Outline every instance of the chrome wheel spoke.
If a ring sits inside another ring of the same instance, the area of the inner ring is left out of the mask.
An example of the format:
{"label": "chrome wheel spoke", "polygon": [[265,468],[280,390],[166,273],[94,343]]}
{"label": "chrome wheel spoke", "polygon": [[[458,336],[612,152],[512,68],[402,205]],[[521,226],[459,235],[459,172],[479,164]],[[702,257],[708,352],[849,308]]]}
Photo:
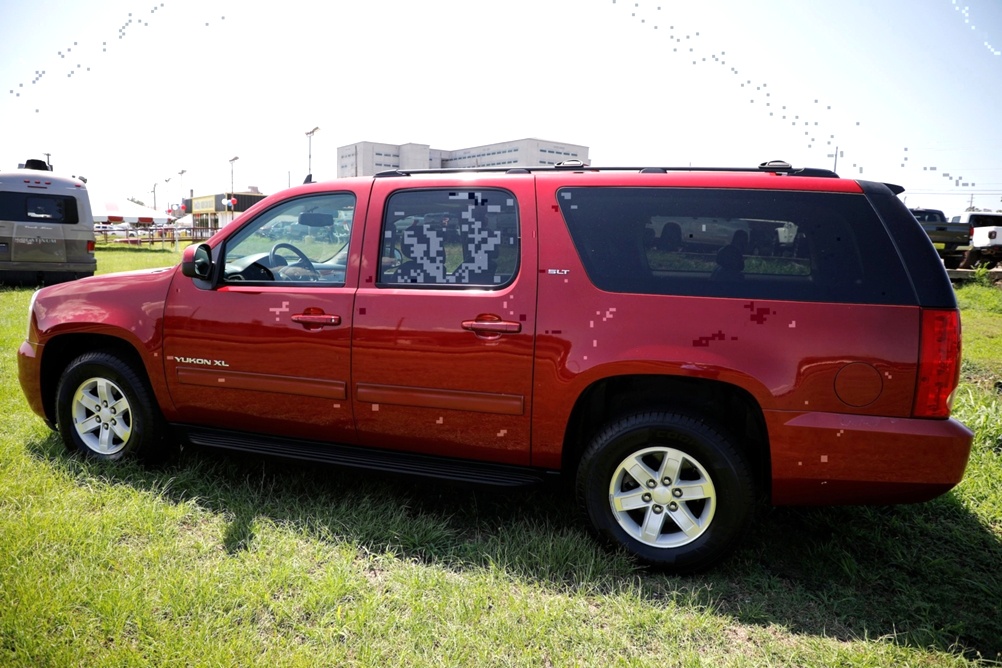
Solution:
{"label": "chrome wheel spoke", "polygon": [[128,402],[124,396],[122,396],[110,406],[110,408],[114,414],[120,415],[121,417],[125,417],[130,409]]}
{"label": "chrome wheel spoke", "polygon": [[676,510],[669,514],[672,520],[685,535],[691,538],[697,537],[702,531],[704,527],[700,523],[685,504],[680,504]]}
{"label": "chrome wheel spoke", "polygon": [[649,544],[653,544],[657,542],[662,530],[665,520],[665,512],[657,513],[650,509],[646,515],[640,533],[641,539]]}
{"label": "chrome wheel spoke", "polygon": [[617,492],[614,496],[613,501],[613,505],[616,511],[621,512],[625,512],[640,509],[648,506],[651,504],[643,498],[645,493],[645,488],[640,488],[624,492]]}
{"label": "chrome wheel spoke", "polygon": [[127,441],[131,433],[131,427],[120,419],[111,426],[110,430],[119,440],[123,442]]}
{"label": "chrome wheel spoke", "polygon": [[626,471],[639,485],[644,486],[647,481],[656,477],[657,473],[648,467],[642,460],[640,456],[634,456],[631,463],[628,467],[620,467],[626,469]]}
{"label": "chrome wheel spoke", "polygon": [[100,451],[107,454],[113,451],[115,447],[114,430],[110,429],[101,429],[99,433],[99,445]]}
{"label": "chrome wheel spoke", "polygon": [[658,475],[658,480],[664,480],[666,477],[673,481],[677,480],[682,464],[682,457],[673,455],[670,453],[682,454],[675,451],[668,451],[664,457]]}
{"label": "chrome wheel spoke", "polygon": [[696,481],[683,481],[675,485],[676,489],[680,490],[682,494],[679,498],[680,501],[691,501],[705,499],[709,499],[713,497],[712,485],[708,485],[708,481],[702,480]]}
{"label": "chrome wheel spoke", "polygon": [[98,379],[96,388],[98,396],[103,406],[111,406],[114,402],[114,385],[105,379]]}

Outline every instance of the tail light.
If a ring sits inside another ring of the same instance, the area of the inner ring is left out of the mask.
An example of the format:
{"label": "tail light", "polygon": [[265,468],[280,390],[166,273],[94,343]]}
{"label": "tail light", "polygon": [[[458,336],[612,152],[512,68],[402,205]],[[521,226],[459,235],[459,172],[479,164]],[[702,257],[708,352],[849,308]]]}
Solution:
{"label": "tail light", "polygon": [[934,310],[922,309],[918,374],[913,412],[913,417],[926,418],[949,418],[953,394],[959,382],[961,355],[961,326],[959,310]]}
{"label": "tail light", "polygon": [[88,239],[86,249],[87,247],[87,252],[93,254],[96,248],[96,244],[94,240],[89,240]]}

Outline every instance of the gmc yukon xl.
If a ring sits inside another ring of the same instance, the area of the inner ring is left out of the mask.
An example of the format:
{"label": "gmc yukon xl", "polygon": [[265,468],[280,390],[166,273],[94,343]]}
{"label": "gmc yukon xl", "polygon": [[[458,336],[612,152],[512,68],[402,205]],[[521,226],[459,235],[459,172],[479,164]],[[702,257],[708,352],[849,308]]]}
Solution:
{"label": "gmc yukon xl", "polygon": [[580,165],[463,171],[401,171],[299,186],[266,198],[206,242],[188,247],[178,267],[88,278],[39,290],[32,301],[28,334],[18,353],[20,382],[33,410],[59,431],[68,446],[95,458],[156,457],[183,443],[486,485],[523,485],[561,473],[572,481],[584,519],[602,540],[628,550],[637,560],[680,573],[708,567],[736,547],[760,499],[773,504],[879,504],[925,501],[949,491],[964,474],[973,434],[949,415],[960,368],[960,318],[951,285],[930,241],[890,185],[838,178],[834,173],[768,162],[756,169],[597,168]]}

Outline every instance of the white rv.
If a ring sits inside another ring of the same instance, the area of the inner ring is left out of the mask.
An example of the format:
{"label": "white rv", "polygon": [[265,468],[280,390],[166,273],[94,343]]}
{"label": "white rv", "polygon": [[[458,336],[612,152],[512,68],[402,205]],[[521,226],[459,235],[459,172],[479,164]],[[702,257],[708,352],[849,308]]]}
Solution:
{"label": "white rv", "polygon": [[23,167],[12,171],[0,171],[0,282],[23,284],[51,284],[93,275],[96,268],[93,220],[87,191],[83,180],[54,175],[47,164],[40,160],[28,160]]}

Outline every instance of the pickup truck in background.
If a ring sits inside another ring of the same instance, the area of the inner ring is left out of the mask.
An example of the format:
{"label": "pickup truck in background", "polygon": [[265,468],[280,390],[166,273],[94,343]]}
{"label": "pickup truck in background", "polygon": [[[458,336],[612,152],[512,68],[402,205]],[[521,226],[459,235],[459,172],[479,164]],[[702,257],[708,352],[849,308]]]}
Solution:
{"label": "pickup truck in background", "polygon": [[951,221],[947,220],[943,212],[939,210],[919,208],[909,209],[919,222],[926,233],[935,246],[946,267],[951,269],[956,268],[960,265],[970,244],[972,229],[969,224],[960,222],[960,217],[954,217]]}
{"label": "pickup truck in background", "polygon": [[960,224],[969,226],[971,230],[971,241],[970,248],[966,253],[959,268],[973,268],[984,265],[988,270],[994,268],[1002,258],[1002,213],[986,213],[970,212],[952,218],[952,224]]}

